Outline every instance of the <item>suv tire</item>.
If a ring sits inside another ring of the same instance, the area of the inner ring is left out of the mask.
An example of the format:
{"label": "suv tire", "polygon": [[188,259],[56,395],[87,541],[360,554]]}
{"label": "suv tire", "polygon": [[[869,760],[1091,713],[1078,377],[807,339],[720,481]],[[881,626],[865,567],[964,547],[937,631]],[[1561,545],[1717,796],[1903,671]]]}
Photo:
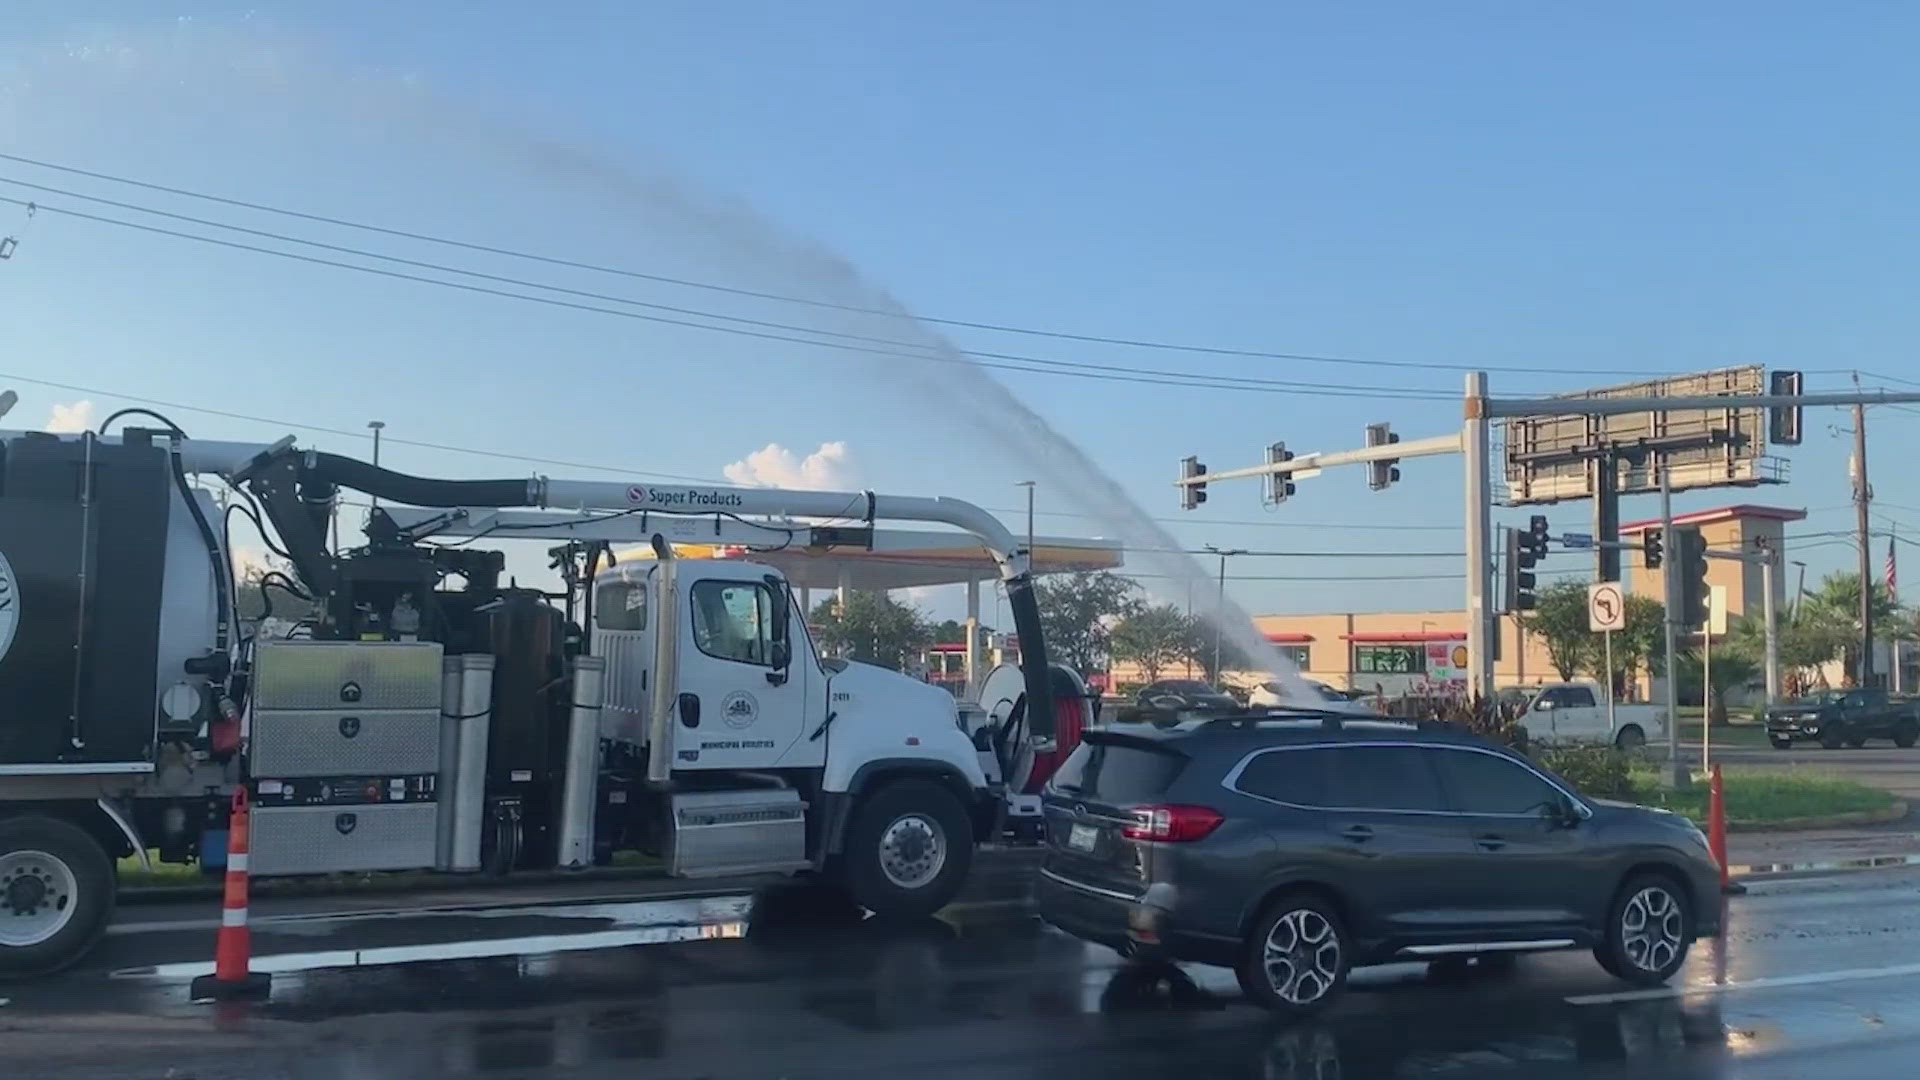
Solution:
{"label": "suv tire", "polygon": [[1820,736],[1821,747],[1830,750],[1840,749],[1845,741],[1842,733],[1829,729]]}
{"label": "suv tire", "polygon": [[909,779],[887,783],[859,804],[847,833],[841,859],[840,874],[852,899],[881,917],[918,918],[933,914],[951,901],[965,884],[973,854],[973,834],[970,820],[960,800],[944,785],[929,780]]}
{"label": "suv tire", "polygon": [[1351,964],[1352,946],[1343,922],[1328,903],[1310,894],[1294,893],[1282,895],[1270,904],[1245,942],[1236,973],[1241,988],[1254,1003],[1278,1015],[1298,1017],[1315,1013],[1336,999],[1344,987]]}
{"label": "suv tire", "polygon": [[1595,950],[1596,959],[1609,974],[1628,982],[1644,986],[1663,985],[1683,965],[1692,940],[1693,920],[1686,890],[1665,874],[1638,874],[1626,880],[1608,911],[1604,940]]}
{"label": "suv tire", "polygon": [[1774,737],[1769,740],[1773,748],[1777,750],[1787,750],[1792,748],[1792,740],[1787,738],[1782,738]]}
{"label": "suv tire", "polygon": [[1920,741],[1920,723],[1912,720],[1901,721],[1895,728],[1892,737],[1896,746],[1903,748],[1910,748]]}

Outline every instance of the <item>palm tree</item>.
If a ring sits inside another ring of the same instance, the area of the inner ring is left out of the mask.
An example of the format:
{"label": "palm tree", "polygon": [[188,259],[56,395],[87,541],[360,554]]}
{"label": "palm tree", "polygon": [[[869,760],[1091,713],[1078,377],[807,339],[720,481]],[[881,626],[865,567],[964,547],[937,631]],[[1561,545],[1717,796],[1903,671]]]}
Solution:
{"label": "palm tree", "polygon": [[[1821,644],[1822,662],[1840,658],[1850,680],[1858,670],[1860,579],[1857,573],[1838,572],[1824,576],[1818,589],[1804,596],[1797,622],[1804,623],[1806,633]],[[1900,608],[1883,584],[1875,583],[1872,589],[1872,613],[1876,639],[1886,641],[1911,639],[1913,635],[1912,620]]]}

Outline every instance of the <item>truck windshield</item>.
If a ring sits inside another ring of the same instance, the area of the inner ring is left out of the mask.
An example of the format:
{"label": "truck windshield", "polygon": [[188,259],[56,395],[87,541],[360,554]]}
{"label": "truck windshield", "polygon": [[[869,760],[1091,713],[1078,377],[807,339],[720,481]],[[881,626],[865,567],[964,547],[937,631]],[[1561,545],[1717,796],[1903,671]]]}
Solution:
{"label": "truck windshield", "polygon": [[1839,703],[1846,695],[1846,691],[1838,690],[1826,690],[1807,694],[1795,700],[1792,704],[1807,706],[1825,706]]}

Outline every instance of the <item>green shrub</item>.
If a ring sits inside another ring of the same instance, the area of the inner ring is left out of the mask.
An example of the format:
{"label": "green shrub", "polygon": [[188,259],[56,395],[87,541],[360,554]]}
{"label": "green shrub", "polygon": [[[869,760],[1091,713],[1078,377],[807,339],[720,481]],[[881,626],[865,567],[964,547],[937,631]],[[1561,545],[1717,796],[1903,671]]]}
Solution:
{"label": "green shrub", "polygon": [[1632,768],[1634,759],[1628,754],[1610,747],[1582,746],[1544,749],[1534,754],[1539,763],[1559,775],[1581,793],[1590,797],[1612,799],[1632,799],[1636,793]]}

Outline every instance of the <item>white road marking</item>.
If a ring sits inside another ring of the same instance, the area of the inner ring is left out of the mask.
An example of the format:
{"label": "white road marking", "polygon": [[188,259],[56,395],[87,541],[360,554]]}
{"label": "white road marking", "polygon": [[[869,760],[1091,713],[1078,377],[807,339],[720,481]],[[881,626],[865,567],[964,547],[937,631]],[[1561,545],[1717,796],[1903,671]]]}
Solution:
{"label": "white road marking", "polygon": [[1712,995],[1741,991],[1803,986],[1920,975],[1920,964],[1904,964],[1885,967],[1848,969],[1797,975],[1761,978],[1738,982],[1692,986],[1667,986],[1602,994],[1574,996],[1563,999],[1571,1005],[1590,1005]]}
{"label": "white road marking", "polygon": [[[723,923],[698,926],[654,927],[565,935],[539,935],[487,940],[454,941],[432,944],[270,955],[252,958],[250,971],[284,974],[326,968],[368,967],[418,962],[536,955],[678,941],[744,937],[744,923]],[[113,971],[109,977],[119,979],[185,980],[214,972],[212,963],[192,962]]]}

